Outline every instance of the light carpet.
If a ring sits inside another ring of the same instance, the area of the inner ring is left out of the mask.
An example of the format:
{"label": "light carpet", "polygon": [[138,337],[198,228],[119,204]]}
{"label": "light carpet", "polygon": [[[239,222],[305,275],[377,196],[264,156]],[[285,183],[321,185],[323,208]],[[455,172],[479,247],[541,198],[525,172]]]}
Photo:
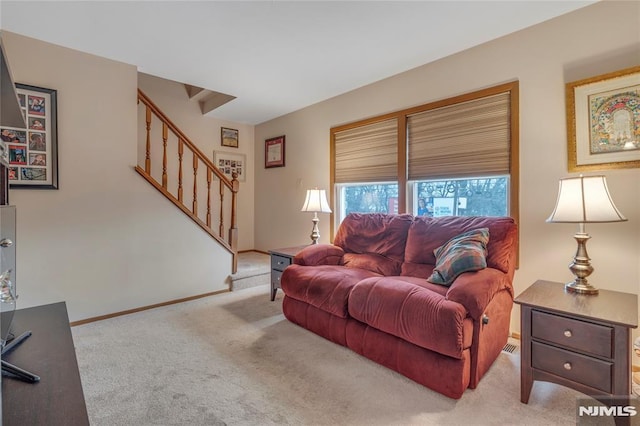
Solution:
{"label": "light carpet", "polygon": [[262,286],[149,310],[72,328],[89,417],[92,425],[475,425],[574,425],[577,392],[550,383],[536,382],[528,405],[520,403],[519,351],[513,354],[503,352],[475,390],[467,390],[460,400],[452,400],[428,389],[345,348],[330,342],[287,321],[282,314],[280,292],[275,302],[269,302],[269,286]]}

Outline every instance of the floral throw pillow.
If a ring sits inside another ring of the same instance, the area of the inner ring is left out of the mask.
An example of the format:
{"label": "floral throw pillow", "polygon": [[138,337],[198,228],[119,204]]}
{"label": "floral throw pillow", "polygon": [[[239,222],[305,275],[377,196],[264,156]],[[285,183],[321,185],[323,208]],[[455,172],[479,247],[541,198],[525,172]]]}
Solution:
{"label": "floral throw pillow", "polygon": [[428,279],[430,282],[447,286],[451,285],[457,276],[465,272],[480,270],[486,268],[487,245],[489,240],[489,232],[488,228],[481,228],[462,233],[452,238],[444,244],[433,251],[436,258],[436,264],[433,273]]}

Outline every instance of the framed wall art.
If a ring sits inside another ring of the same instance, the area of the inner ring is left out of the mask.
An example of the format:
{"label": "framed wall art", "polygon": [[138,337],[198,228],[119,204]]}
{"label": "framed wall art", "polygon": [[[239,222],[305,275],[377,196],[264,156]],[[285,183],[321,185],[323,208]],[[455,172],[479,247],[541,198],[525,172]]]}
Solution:
{"label": "framed wall art", "polygon": [[597,170],[640,167],[640,66],[635,67],[566,84],[567,125],[568,137],[568,168],[570,172],[595,171]]}
{"label": "framed wall art", "polygon": [[245,154],[237,154],[218,151],[214,151],[214,165],[230,180],[232,180],[232,173],[238,173],[238,181],[242,182],[246,181],[247,166]]}
{"label": "framed wall art", "polygon": [[239,148],[239,131],[236,129],[221,127],[221,145],[226,147],[230,147]]}
{"label": "framed wall art", "polygon": [[285,135],[264,140],[265,142],[265,168],[284,167],[285,165]]}
{"label": "framed wall art", "polygon": [[58,189],[57,126],[57,91],[23,84],[15,84],[19,102],[25,118],[27,128],[0,127],[0,137],[4,143],[8,152],[9,172],[9,182],[11,188]]}

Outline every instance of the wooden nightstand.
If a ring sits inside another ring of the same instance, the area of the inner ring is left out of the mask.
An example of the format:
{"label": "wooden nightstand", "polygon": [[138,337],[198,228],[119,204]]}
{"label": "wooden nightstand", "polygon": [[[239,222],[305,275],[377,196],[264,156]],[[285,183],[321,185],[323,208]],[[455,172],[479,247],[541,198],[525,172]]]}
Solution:
{"label": "wooden nightstand", "polygon": [[517,297],[514,302],[521,305],[521,402],[528,403],[534,380],[551,382],[566,386],[593,397],[609,406],[612,396],[629,396],[631,392],[631,328],[637,328],[638,322],[637,295],[606,290],[600,290],[598,295],[585,295],[564,292],[564,284],[539,280]]}
{"label": "wooden nightstand", "polygon": [[308,245],[303,245],[301,246],[289,247],[270,250],[269,251],[271,258],[271,287],[270,300],[274,302],[276,294],[278,288],[280,288],[280,282],[281,276],[285,268],[293,263],[293,259],[297,253],[298,253]]}

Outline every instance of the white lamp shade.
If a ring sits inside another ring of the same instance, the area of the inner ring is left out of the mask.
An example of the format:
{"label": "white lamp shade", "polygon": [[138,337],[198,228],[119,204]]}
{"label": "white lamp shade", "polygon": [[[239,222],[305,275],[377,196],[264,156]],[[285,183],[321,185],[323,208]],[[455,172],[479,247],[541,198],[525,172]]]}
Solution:
{"label": "white lamp shade", "polygon": [[618,222],[627,220],[616,207],[609,193],[604,175],[560,179],[559,190],[556,205],[547,222],[587,223],[602,222]]}
{"label": "white lamp shade", "polygon": [[325,190],[311,189],[307,191],[305,202],[301,210],[301,211],[306,212],[315,212],[330,213],[332,212],[327,201],[326,192]]}

